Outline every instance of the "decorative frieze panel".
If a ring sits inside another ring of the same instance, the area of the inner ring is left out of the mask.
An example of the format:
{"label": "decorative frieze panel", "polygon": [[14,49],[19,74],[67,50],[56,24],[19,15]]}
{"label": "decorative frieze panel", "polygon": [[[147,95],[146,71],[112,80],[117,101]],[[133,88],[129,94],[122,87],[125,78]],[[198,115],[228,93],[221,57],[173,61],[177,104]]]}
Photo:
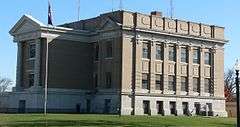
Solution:
{"label": "decorative frieze panel", "polygon": [[187,69],[188,71],[187,67],[189,66],[185,65],[181,65],[181,75],[183,76],[187,76]]}
{"label": "decorative frieze panel", "polygon": [[161,62],[157,62],[155,63],[156,67],[156,71],[155,69],[156,73],[158,73],[162,74],[162,63]]}
{"label": "decorative frieze panel", "polygon": [[168,74],[171,75],[175,75],[175,63],[169,63],[168,66]]}
{"label": "decorative frieze panel", "polygon": [[204,71],[204,76],[206,77],[210,77],[211,71],[211,67],[209,66],[205,66]]}
{"label": "decorative frieze panel", "polygon": [[176,32],[176,24],[175,20],[165,18],[165,29],[167,32],[171,32],[172,33]]}
{"label": "decorative frieze panel", "polygon": [[199,36],[200,34],[200,25],[196,23],[190,23],[190,29],[189,27],[190,31],[190,35]]}
{"label": "decorative frieze panel", "polygon": [[193,76],[195,77],[199,77],[199,65],[193,65]]}
{"label": "decorative frieze panel", "polygon": [[178,32],[181,34],[188,34],[188,22],[181,21],[177,21],[177,26],[178,24],[177,28],[178,26],[177,31],[178,29],[177,33]]}
{"label": "decorative frieze panel", "polygon": [[211,38],[211,26],[207,25],[205,25],[201,24],[201,36],[208,38]]}
{"label": "decorative frieze panel", "polygon": [[149,72],[149,61],[142,61],[142,71],[145,72]]}

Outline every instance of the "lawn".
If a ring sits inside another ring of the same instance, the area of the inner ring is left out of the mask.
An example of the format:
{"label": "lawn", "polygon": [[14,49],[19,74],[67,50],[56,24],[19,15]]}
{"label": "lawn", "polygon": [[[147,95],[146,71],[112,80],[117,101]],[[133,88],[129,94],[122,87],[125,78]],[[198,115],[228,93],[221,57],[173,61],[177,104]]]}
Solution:
{"label": "lawn", "polygon": [[0,114],[0,127],[41,127],[45,126],[54,127],[84,127],[88,126],[93,127],[234,127],[235,123],[235,119],[229,118],[219,118],[197,117],[182,117],[166,116],[168,117],[157,116],[153,117],[149,116],[122,116],[120,117],[116,115],[77,115],[71,114],[48,114],[46,118],[40,114],[27,114],[23,115],[19,114]]}

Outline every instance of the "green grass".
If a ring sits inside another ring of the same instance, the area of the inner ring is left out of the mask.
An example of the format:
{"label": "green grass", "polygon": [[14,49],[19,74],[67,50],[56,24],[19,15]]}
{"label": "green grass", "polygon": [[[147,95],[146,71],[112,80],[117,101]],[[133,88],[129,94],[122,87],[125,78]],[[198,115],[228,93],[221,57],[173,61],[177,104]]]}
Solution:
{"label": "green grass", "polygon": [[42,127],[46,126],[53,127],[84,127],[88,126],[93,127],[235,127],[235,119],[229,118],[217,118],[211,117],[213,118],[205,117],[179,117],[169,116],[165,117],[159,116],[151,117],[153,116],[122,116],[120,117],[116,115],[91,115],[57,114],[48,114],[46,118],[41,114],[26,114],[22,115],[18,114],[0,114],[0,127]]}

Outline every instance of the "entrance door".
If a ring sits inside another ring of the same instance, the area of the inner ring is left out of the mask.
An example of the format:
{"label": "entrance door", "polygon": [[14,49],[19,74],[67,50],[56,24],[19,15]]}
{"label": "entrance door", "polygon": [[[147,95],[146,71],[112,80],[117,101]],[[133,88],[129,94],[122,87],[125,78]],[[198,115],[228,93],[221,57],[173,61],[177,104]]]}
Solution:
{"label": "entrance door", "polygon": [[193,105],[195,106],[196,114],[196,115],[200,115],[200,110],[201,106],[200,103],[197,102]]}
{"label": "entrance door", "polygon": [[157,101],[157,113],[163,115],[163,101]]}
{"label": "entrance door", "polygon": [[171,115],[176,115],[176,102],[170,102],[170,111]]}
{"label": "entrance door", "polygon": [[143,106],[144,114],[150,115],[148,114],[150,114],[150,102],[148,101],[143,101]]}
{"label": "entrance door", "polygon": [[26,111],[26,101],[24,100],[20,100],[19,103],[19,111],[17,112],[21,113],[25,113]]}

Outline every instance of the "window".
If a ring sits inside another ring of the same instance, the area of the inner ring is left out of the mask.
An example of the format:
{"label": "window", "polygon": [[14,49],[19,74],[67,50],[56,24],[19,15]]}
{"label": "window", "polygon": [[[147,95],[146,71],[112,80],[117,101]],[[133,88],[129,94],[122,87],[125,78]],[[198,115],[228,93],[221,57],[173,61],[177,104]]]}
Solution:
{"label": "window", "polygon": [[142,76],[142,89],[148,89],[149,90],[150,89],[149,80],[149,74],[147,74],[143,73]]}
{"label": "window", "polygon": [[163,90],[162,77],[162,75],[157,74],[155,78],[155,82],[156,80],[155,85],[156,85],[155,89],[158,90]]}
{"label": "window", "polygon": [[176,102],[170,102],[170,111],[171,115],[176,115]]}
{"label": "window", "polygon": [[209,93],[210,93],[211,87],[210,89],[211,84],[210,83],[210,79],[209,78],[205,78],[204,81],[204,92]]}
{"label": "window", "polygon": [[158,60],[162,60],[163,58],[163,54],[162,45],[157,44],[156,47],[156,59]]}
{"label": "window", "polygon": [[199,78],[193,78],[193,91],[196,92],[200,92],[200,83]]}
{"label": "window", "polygon": [[150,102],[148,101],[143,101],[143,106],[144,114],[150,114]]}
{"label": "window", "polygon": [[94,60],[97,61],[99,60],[99,45],[97,44],[95,44],[94,53]]}
{"label": "window", "polygon": [[111,104],[111,99],[105,99],[104,102],[104,113],[109,113],[110,112]]}
{"label": "window", "polygon": [[195,102],[194,104],[196,115],[200,115],[201,105],[199,102]]}
{"label": "window", "polygon": [[150,45],[147,43],[143,43],[142,52],[142,58],[144,58],[149,59],[150,57]]}
{"label": "window", "polygon": [[176,51],[174,46],[169,46],[169,60],[171,61],[175,61],[176,59]]}
{"label": "window", "polygon": [[188,57],[187,53],[188,55],[187,47],[182,47],[181,50],[181,62],[186,63],[187,63],[188,59],[187,57]]}
{"label": "window", "polygon": [[36,52],[36,45],[34,44],[30,44],[29,47],[29,58],[35,58]]}
{"label": "window", "polygon": [[198,64],[200,63],[200,53],[199,49],[194,49],[193,52],[193,63]]}
{"label": "window", "polygon": [[112,56],[112,42],[110,41],[111,42],[107,42],[106,47],[106,58],[111,58]]}
{"label": "window", "polygon": [[111,72],[106,72],[106,76],[105,74],[106,78],[106,88],[111,88],[112,82],[112,77]]}
{"label": "window", "polygon": [[189,114],[188,107],[188,102],[184,102],[182,103],[183,113],[184,115],[188,115]]}
{"label": "window", "polygon": [[158,101],[156,102],[157,112],[158,114],[162,114],[162,116],[164,112],[163,111],[163,101]]}
{"label": "window", "polygon": [[94,74],[94,87],[97,88],[98,86],[98,75],[96,74]]}
{"label": "window", "polygon": [[34,84],[34,74],[29,74],[29,78],[28,76],[29,80],[29,87],[33,86]]}
{"label": "window", "polygon": [[168,80],[169,84],[168,85],[168,89],[171,91],[176,91],[176,87],[175,76],[168,76]]}
{"label": "window", "polygon": [[204,58],[205,64],[210,65],[211,63],[211,54],[209,52],[205,52],[204,54]]}
{"label": "window", "polygon": [[188,90],[188,84],[187,77],[181,77],[181,91],[183,91],[187,92]]}

